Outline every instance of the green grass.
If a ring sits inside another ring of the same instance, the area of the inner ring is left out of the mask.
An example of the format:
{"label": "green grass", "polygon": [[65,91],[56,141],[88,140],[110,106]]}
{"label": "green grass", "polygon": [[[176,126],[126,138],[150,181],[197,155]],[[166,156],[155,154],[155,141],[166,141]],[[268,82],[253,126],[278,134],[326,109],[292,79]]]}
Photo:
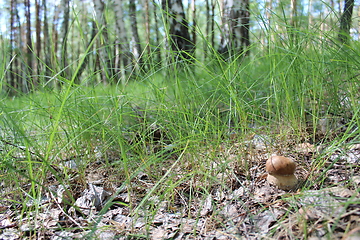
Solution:
{"label": "green grass", "polygon": [[[186,184],[188,188],[184,191],[190,200],[202,198],[216,186],[224,191],[235,188],[217,177],[221,173],[229,174],[235,164],[237,172],[242,172],[248,180],[252,180],[251,169],[255,164],[240,160],[254,153],[237,152],[238,158],[232,159],[224,151],[235,143],[242,144],[254,134],[267,135],[276,141],[267,152],[286,152],[289,146],[308,141],[312,143],[325,143],[330,147],[312,163],[313,174],[320,172],[325,163],[323,156],[331,153],[348,141],[358,142],[359,110],[358,104],[359,95],[358,66],[360,49],[357,43],[347,46],[329,46],[313,36],[304,36],[298,44],[272,47],[265,53],[253,47],[251,56],[226,62],[216,55],[208,62],[196,62],[193,67],[170,64],[166,67],[172,70],[155,70],[127,81],[126,85],[98,85],[90,87],[86,81],[74,85],[74,78],[64,82],[62,90],[45,90],[12,97],[3,96],[1,100],[0,117],[0,132],[2,136],[0,170],[3,183],[11,189],[11,193],[0,197],[1,201],[22,204],[22,214],[24,219],[41,206],[40,201],[43,193],[52,185],[60,184],[69,186],[69,196],[87,188],[86,176],[96,163],[101,161],[100,169],[107,173],[108,186],[126,187],[131,201],[126,203],[133,215],[148,205],[149,225],[156,212],[158,201],[174,202],[182,185]],[[336,125],[320,136],[318,122],[330,115],[342,117],[349,127],[343,131]],[[136,186],[137,177],[142,171],[153,184],[145,196]],[[63,167],[64,161],[75,160],[79,167],[75,170]],[[305,185],[304,189],[317,185],[324,185],[322,177],[314,178],[313,183]],[[114,203],[110,200],[103,209],[104,214]],[[155,130],[160,132],[160,139],[154,139]],[[75,196],[67,200],[69,205],[73,204]],[[101,158],[96,156],[95,152],[102,152]],[[35,203],[27,207],[30,198]],[[159,197],[155,202],[151,202],[154,196]],[[0,80],[4,82],[4,77],[0,75]],[[132,204],[141,198],[137,205]]]}

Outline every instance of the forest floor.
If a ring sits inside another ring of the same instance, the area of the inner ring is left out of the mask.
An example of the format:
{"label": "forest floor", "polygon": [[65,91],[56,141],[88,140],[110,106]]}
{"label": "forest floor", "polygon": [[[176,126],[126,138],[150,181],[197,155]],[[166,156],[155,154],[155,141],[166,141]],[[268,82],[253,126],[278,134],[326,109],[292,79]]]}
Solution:
{"label": "forest floor", "polygon": [[[159,169],[155,164],[149,164],[137,173],[125,184],[115,169],[104,167],[104,162],[115,162],[122,158],[121,152],[115,149],[107,149],[105,153],[100,151],[86,152],[80,156],[68,154],[62,165],[54,166],[46,174],[47,180],[38,199],[27,198],[26,204],[17,203],[16,199],[11,200],[15,189],[7,188],[2,181],[1,195],[3,200],[0,204],[0,239],[194,239],[336,239],[349,240],[360,239],[360,144],[346,144],[335,148],[328,144],[314,145],[307,142],[285,144],[267,135],[255,134],[249,135],[247,140],[239,142],[235,134],[214,147],[209,142],[205,142],[196,150],[197,156],[187,152],[188,144],[181,152],[169,152]],[[266,182],[265,161],[273,154],[281,155],[293,158],[297,163],[296,176],[301,180],[297,190],[291,191],[282,191]],[[63,172],[63,168],[70,170],[65,177],[71,179],[70,185],[62,185],[54,174]],[[83,174],[79,174],[78,168],[84,158],[92,158],[97,160],[86,166]],[[21,156],[22,149],[18,149],[20,154],[13,156],[18,161],[22,161]],[[208,162],[206,166],[197,162]],[[213,186],[207,186],[208,182],[212,182]],[[213,181],[204,181],[205,177]],[[160,174],[160,179],[154,178]],[[27,187],[31,190],[31,184]]]}

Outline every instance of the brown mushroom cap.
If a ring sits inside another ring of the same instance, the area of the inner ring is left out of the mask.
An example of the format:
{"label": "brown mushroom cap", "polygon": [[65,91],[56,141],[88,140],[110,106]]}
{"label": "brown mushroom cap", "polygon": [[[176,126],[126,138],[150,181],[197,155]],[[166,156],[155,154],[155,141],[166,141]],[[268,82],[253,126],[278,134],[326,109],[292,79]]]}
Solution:
{"label": "brown mushroom cap", "polygon": [[290,175],[294,174],[296,166],[296,164],[292,159],[281,156],[273,156],[269,158],[266,163],[266,170],[269,174],[274,175],[278,175],[283,176]]}
{"label": "brown mushroom cap", "polygon": [[266,170],[268,173],[267,179],[269,183],[275,185],[279,188],[285,190],[291,190],[295,188],[297,184],[298,180],[294,174],[296,166],[296,164],[292,159],[281,156],[272,156],[267,160],[266,165]]}

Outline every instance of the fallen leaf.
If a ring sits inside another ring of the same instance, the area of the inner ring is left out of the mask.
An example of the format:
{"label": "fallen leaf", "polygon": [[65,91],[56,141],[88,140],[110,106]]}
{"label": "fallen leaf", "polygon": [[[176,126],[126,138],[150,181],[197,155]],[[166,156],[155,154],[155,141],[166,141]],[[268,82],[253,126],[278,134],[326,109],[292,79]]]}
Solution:
{"label": "fallen leaf", "polygon": [[210,193],[205,200],[202,206],[202,210],[201,208],[200,214],[201,216],[205,216],[212,212],[213,208],[212,210],[212,196]]}

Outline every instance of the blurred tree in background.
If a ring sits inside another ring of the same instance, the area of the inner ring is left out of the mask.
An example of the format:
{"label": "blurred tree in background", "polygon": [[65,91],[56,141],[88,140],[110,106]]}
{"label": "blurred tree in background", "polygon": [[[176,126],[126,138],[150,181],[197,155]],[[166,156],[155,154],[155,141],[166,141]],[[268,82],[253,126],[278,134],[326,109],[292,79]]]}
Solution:
{"label": "blurred tree in background", "polygon": [[87,79],[86,84],[96,84],[100,82],[108,84],[117,83],[125,84],[129,80],[152,69],[165,67],[169,60],[181,61],[192,59],[207,60],[216,52],[228,57],[245,55],[251,57],[250,46],[253,51],[260,52],[272,47],[273,42],[283,44],[284,40],[293,38],[293,33],[303,30],[326,36],[333,34],[341,42],[347,43],[352,39],[357,40],[359,21],[352,18],[353,9],[359,13],[359,7],[355,5],[353,0],[323,2],[315,0],[291,0],[283,1],[273,0],[255,1],[243,0],[239,1],[229,0],[184,1],[180,0],[131,0],[127,1],[113,0],[68,0],[58,1],[36,0],[6,0],[0,7],[2,11],[0,15],[3,27],[0,32],[0,49],[5,53],[3,63],[7,68],[2,91],[12,94],[19,92],[27,92],[45,87],[58,88],[73,78],[76,83],[80,83]]}
{"label": "blurred tree in background", "polygon": [[222,54],[231,55],[235,53],[243,53],[250,44],[250,37],[249,33],[250,25],[250,21],[249,0],[221,0],[221,12],[222,16],[221,29],[221,39],[219,49],[218,51]]}

